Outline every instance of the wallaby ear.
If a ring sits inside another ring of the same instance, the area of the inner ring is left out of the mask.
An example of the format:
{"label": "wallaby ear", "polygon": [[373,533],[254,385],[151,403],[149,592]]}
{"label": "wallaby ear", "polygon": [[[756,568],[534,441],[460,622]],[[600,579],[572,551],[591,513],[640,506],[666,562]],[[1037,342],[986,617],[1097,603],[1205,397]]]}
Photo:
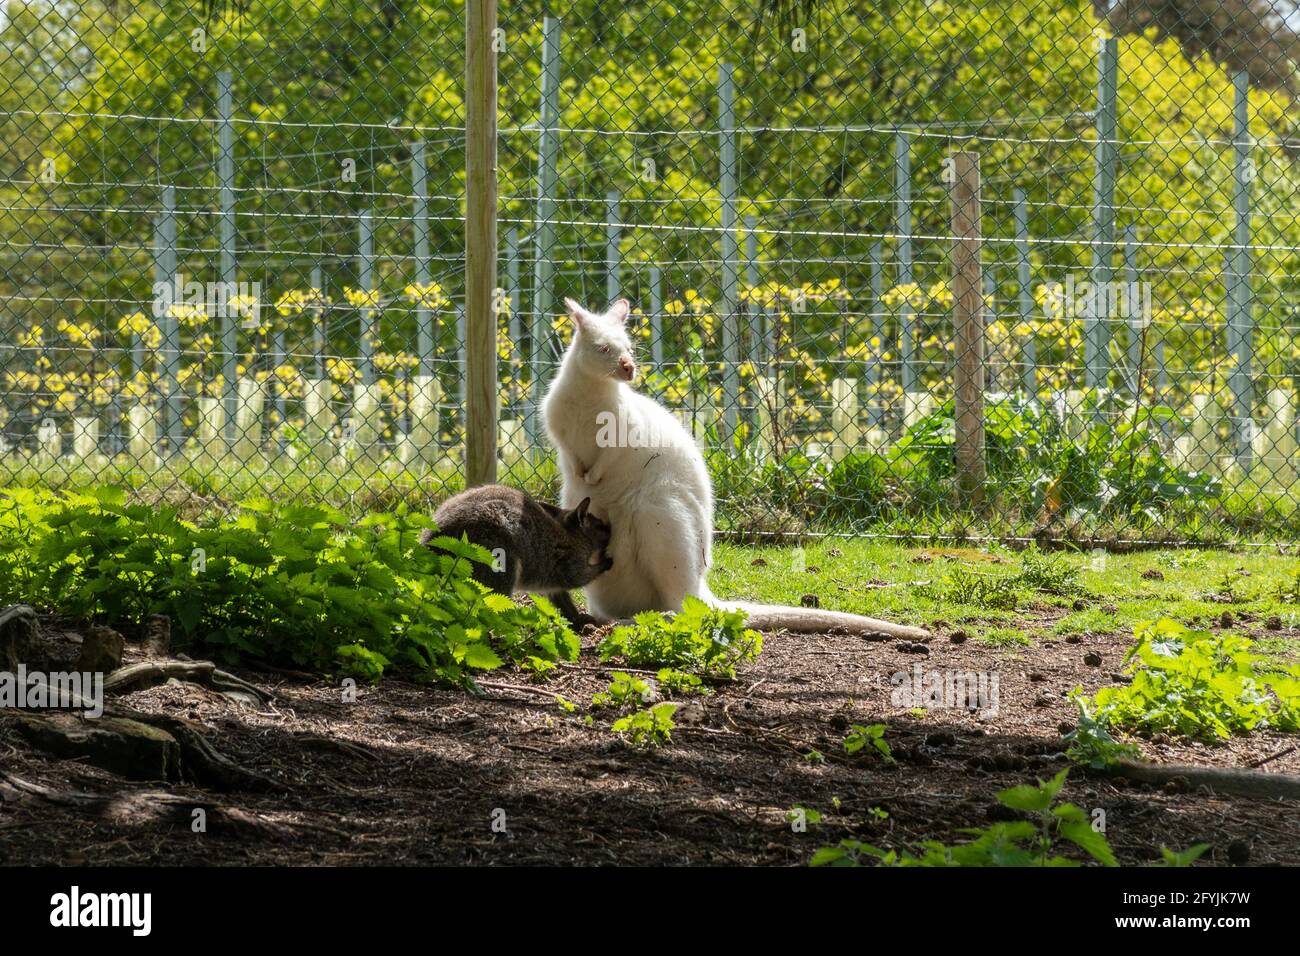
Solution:
{"label": "wallaby ear", "polygon": [[573,299],[566,297],[565,304],[570,316],[578,328],[585,328],[586,322],[590,317],[590,313],[580,304]]}
{"label": "wallaby ear", "polygon": [[630,304],[628,300],[624,298],[620,298],[611,304],[607,315],[621,322],[626,322],[630,312]]}

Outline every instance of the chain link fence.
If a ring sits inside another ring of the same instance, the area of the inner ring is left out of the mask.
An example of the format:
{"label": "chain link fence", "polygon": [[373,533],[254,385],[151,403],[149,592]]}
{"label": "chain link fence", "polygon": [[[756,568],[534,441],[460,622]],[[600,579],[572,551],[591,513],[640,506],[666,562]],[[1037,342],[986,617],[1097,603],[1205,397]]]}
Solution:
{"label": "chain link fence", "polygon": [[[1265,544],[1300,539],[1295,380],[1300,368],[1300,133],[1297,108],[1300,16],[1290,0],[999,0],[995,2],[502,2],[493,46],[498,58],[499,479],[554,499],[558,482],[537,408],[569,335],[565,295],[599,308],[621,295],[631,300],[644,389],[674,409],[698,435],[715,480],[721,532],[753,539],[806,533]],[[125,481],[146,495],[225,506],[252,495],[310,497],[370,507],[405,499],[425,508],[462,486],[466,413],[464,5],[435,1],[120,4],[9,3],[0,30],[0,482],[66,487]]]}

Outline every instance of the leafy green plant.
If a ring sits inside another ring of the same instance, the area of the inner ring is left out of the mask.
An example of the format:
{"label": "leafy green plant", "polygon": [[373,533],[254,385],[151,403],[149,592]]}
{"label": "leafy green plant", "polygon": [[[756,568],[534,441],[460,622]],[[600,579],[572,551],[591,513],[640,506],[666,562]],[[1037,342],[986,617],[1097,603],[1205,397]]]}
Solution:
{"label": "leafy green plant", "polygon": [[850,725],[850,732],[844,739],[844,747],[847,753],[854,754],[869,746],[889,763],[895,763],[891,749],[884,737],[887,727],[882,723],[867,725],[856,724]]}
{"label": "leafy green plant", "polygon": [[761,650],[762,639],[758,632],[744,628],[745,613],[711,607],[696,598],[687,596],[680,613],[668,615],[657,612],[644,612],[636,616],[633,625],[618,627],[601,641],[597,651],[603,661],[621,657],[628,665],[642,667],[665,667],[711,677],[733,677],[736,665],[755,659]]}
{"label": "leafy green plant", "polygon": [[[1187,471],[1170,463],[1160,451],[1159,431],[1180,421],[1177,411],[1162,405],[1133,410],[1116,397],[1091,394],[1074,414],[1076,432],[1066,425],[1064,416],[1040,402],[1019,395],[986,405],[985,438],[989,480],[1019,499],[1019,504],[1045,522],[1082,513],[1111,518],[1141,518],[1159,524],[1163,508],[1213,501],[1223,494],[1221,481],[1211,476]],[[955,430],[953,404],[950,400],[912,425],[890,453],[893,465],[905,469],[920,501],[943,500],[955,473]]]}
{"label": "leafy green plant", "polygon": [[811,825],[818,825],[823,821],[824,816],[820,811],[800,805],[796,805],[791,810],[787,812],[785,817],[787,822]]}
{"label": "leafy green plant", "polygon": [[654,696],[654,690],[646,681],[623,672],[616,671],[613,675],[613,680],[605,691],[596,693],[592,699],[592,706],[599,708],[612,707],[622,709],[650,702]]}
{"label": "leafy green plant", "polygon": [[1064,736],[1068,743],[1067,756],[1076,763],[1100,770],[1126,759],[1136,759],[1140,752],[1135,745],[1119,742],[1113,738],[1104,724],[1093,716],[1084,700],[1076,698],[1081,713],[1074,730]]}
{"label": "leafy green plant", "polygon": [[1266,657],[1253,653],[1254,642],[1241,636],[1192,630],[1170,619],[1139,623],[1134,631],[1138,642],[1126,655],[1126,670],[1132,681],[1124,687],[1100,689],[1087,704],[1097,721],[1109,727],[1132,731],[1165,732],[1199,739],[1228,737],[1262,728],[1288,732],[1300,731],[1300,666],[1281,670]]}
{"label": "leafy green plant", "polygon": [[651,748],[659,746],[671,740],[671,732],[674,726],[673,716],[679,705],[672,703],[664,702],[626,716],[615,721],[610,728],[613,732],[624,736],[631,745],[642,748]]}
{"label": "leafy green plant", "polygon": [[1093,829],[1084,810],[1070,803],[1054,804],[1068,777],[1068,769],[1060,772],[1050,781],[1012,787],[997,794],[998,801],[1005,807],[1026,814],[1030,819],[996,823],[984,829],[967,828],[962,831],[975,837],[973,841],[953,846],[934,840],[922,842],[923,851],[919,856],[905,851],[884,850],[859,841],[847,840],[836,846],[819,849],[810,862],[812,866],[859,866],[871,859],[884,866],[919,867],[1015,866],[1078,866],[1076,861],[1054,854],[1060,840],[1072,844],[1106,867],[1118,865],[1105,836]]}
{"label": "leafy green plant", "polygon": [[1154,865],[1169,868],[1180,868],[1189,866],[1203,855],[1209,849],[1211,845],[1202,843],[1194,845],[1182,851],[1175,851],[1163,846],[1159,848],[1163,862]]}
{"label": "leafy green plant", "polygon": [[340,668],[376,680],[391,664],[424,679],[469,685],[474,671],[494,669],[506,662],[576,660],[580,645],[555,608],[543,599],[526,608],[487,590],[470,578],[473,562],[490,562],[489,553],[465,541],[440,536],[425,548],[418,537],[433,522],[403,506],[354,521],[326,505],[276,505],[260,498],[244,502],[233,519],[200,523],[185,522],[173,508],[126,504],[122,488],[99,488],[89,493],[55,494],[19,488],[0,493],[0,601],[22,601],[117,626],[137,626],[153,614],[166,614],[175,624],[176,644],[230,661],[243,657],[325,669]]}
{"label": "leafy green plant", "polygon": [[656,675],[656,680],[661,687],[669,693],[685,696],[692,695],[707,695],[712,692],[703,683],[702,679],[697,675],[671,668],[661,668]]}

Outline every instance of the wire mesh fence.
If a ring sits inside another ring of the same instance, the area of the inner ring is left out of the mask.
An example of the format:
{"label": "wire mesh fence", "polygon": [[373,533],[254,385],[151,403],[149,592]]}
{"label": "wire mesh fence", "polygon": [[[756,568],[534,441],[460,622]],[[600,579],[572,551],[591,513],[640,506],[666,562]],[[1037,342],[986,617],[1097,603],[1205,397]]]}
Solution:
{"label": "wire mesh fence", "polygon": [[[722,533],[760,537],[807,533],[1261,543],[1300,538],[1295,379],[1300,361],[1296,8],[1286,1],[1092,3],[1078,1],[726,3],[503,2],[493,43],[499,80],[498,449],[500,479],[554,498],[558,484],[538,406],[569,336],[565,295],[597,307],[626,296],[642,375],[639,385],[691,424],[713,473]],[[252,494],[350,501],[437,500],[463,485],[466,410],[464,5],[432,0],[332,5],[253,1],[231,8],[198,4],[10,3],[0,25],[0,377],[0,481],[68,486],[114,480],[151,493],[229,503]]]}

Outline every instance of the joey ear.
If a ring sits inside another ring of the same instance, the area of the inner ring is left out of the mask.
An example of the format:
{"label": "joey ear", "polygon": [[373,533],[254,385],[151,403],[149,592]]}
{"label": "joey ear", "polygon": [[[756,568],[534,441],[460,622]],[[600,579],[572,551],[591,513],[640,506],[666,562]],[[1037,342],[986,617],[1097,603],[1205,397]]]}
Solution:
{"label": "joey ear", "polygon": [[630,312],[630,304],[628,300],[624,298],[620,298],[611,304],[607,315],[621,322],[626,322]]}
{"label": "joey ear", "polygon": [[578,328],[585,328],[587,322],[591,315],[583,306],[573,299],[566,297],[565,304],[570,316]]}
{"label": "joey ear", "polygon": [[581,501],[575,510],[575,513],[579,521],[582,522],[586,520],[591,498],[588,496]]}

